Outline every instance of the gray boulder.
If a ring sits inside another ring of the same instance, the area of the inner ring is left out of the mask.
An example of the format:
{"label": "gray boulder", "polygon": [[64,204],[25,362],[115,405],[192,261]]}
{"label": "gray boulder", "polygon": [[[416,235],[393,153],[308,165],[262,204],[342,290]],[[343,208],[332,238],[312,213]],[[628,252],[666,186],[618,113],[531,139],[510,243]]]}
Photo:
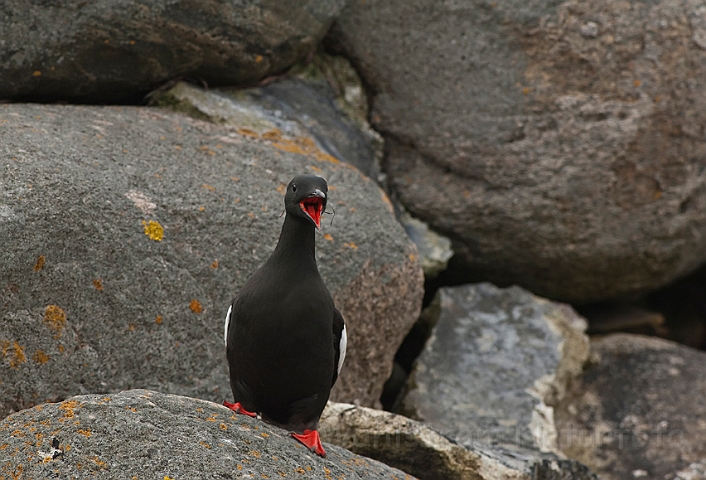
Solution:
{"label": "gray boulder", "polygon": [[477,443],[513,445],[528,449],[559,453],[553,409],[563,397],[570,380],[580,374],[588,356],[588,338],[585,334],[586,322],[568,306],[554,303],[536,297],[518,287],[499,289],[489,283],[440,289],[440,315],[432,334],[409,379],[410,389],[403,401],[403,412],[417,418],[464,445]]}
{"label": "gray boulder", "polygon": [[556,415],[559,445],[566,454],[588,465],[605,480],[614,480],[632,478],[682,480],[700,480],[706,478],[706,364],[706,353],[663,339],[631,334],[615,334],[592,341],[591,346],[596,361],[572,386]]}
{"label": "gray boulder", "polygon": [[517,448],[506,448],[475,443],[462,446],[421,423],[392,413],[356,406],[329,402],[321,421],[320,430],[324,439],[355,452],[381,461],[388,465],[395,466],[424,480],[464,480],[468,479],[487,480],[598,480],[588,468],[578,462],[564,459],[530,450]]}
{"label": "gray boulder", "polygon": [[343,6],[344,0],[304,0],[284,3],[273,1],[156,1],[135,0],[80,2],[27,2],[20,0],[8,0],[0,10],[0,29],[3,33],[0,45],[0,98],[13,99],[115,102],[138,99],[160,85],[177,77],[188,77],[214,85],[248,84],[279,72],[301,59],[317,44]]}
{"label": "gray boulder", "polygon": [[278,478],[285,477],[322,479],[326,478],[391,479],[412,478],[403,472],[332,445],[326,445],[327,459],[319,458],[290,437],[287,431],[243,415],[235,415],[225,407],[207,401],[144,390],[132,390],[110,395],[89,395],[72,397],[60,403],[38,405],[33,408],[11,415],[0,422],[0,478],[94,478],[99,479],[132,478],[185,479],[220,478]]}
{"label": "gray boulder", "polygon": [[4,239],[0,267],[0,417],[37,403],[62,399],[69,395],[145,388],[217,401],[230,397],[223,343],[223,317],[234,294],[274,248],[280,231],[284,187],[296,173],[318,173],[329,180],[331,205],[337,210],[332,224],[325,221],[317,241],[319,268],[348,324],[349,341],[346,365],[331,398],[374,406],[391,371],[394,353],[419,314],[424,279],[414,248],[395,219],[388,199],[374,182],[322,150],[311,137],[290,137],[275,129],[260,134],[212,124],[156,108],[55,106],[11,104],[0,106],[0,156],[3,160],[0,182],[0,238]]}
{"label": "gray boulder", "polygon": [[410,212],[453,240],[455,256],[451,266],[468,281],[487,280],[500,285],[518,284],[542,296],[573,302],[589,302],[645,292],[662,286],[706,261],[706,172],[703,167],[706,161],[706,16],[701,2],[670,0],[652,1],[570,0],[566,1],[442,2],[431,0],[372,0],[350,3],[342,13],[326,45],[350,57],[372,91],[372,123],[386,137],[386,172],[392,189]]}

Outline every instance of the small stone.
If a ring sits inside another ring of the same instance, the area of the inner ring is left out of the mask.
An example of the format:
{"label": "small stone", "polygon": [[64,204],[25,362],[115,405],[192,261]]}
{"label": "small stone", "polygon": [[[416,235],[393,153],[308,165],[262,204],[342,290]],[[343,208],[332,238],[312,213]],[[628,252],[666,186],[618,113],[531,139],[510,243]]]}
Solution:
{"label": "small stone", "polygon": [[598,35],[598,25],[594,22],[587,22],[580,27],[581,35],[587,38],[596,38]]}

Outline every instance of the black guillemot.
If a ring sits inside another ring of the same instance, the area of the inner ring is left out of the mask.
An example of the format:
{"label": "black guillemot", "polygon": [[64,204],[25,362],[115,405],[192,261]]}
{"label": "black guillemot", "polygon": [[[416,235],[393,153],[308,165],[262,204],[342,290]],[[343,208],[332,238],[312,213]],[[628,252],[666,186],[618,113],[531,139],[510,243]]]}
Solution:
{"label": "black guillemot", "polygon": [[344,321],[318,271],[315,256],[315,228],[320,230],[321,216],[326,207],[328,188],[325,179],[312,175],[302,175],[294,178],[288,185],[285,196],[285,218],[277,246],[264,265],[249,278],[232,303],[226,315],[224,336],[234,403],[224,402],[225,406],[238,413],[254,416],[292,431],[292,436],[320,456],[326,457],[317,429],[319,420],[344,361],[347,339]]}

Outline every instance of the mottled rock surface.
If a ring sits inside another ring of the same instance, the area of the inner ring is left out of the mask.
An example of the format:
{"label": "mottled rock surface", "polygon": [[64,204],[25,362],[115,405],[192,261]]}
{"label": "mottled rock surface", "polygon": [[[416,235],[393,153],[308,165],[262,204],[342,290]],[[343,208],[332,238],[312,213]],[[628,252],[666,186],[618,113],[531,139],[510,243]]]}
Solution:
{"label": "mottled rock surface", "polygon": [[357,453],[371,457],[427,480],[598,480],[588,468],[578,462],[558,458],[554,455],[516,448],[511,449],[474,442],[464,446],[460,445],[421,423],[392,413],[356,406],[329,402],[322,418],[320,429],[324,439]]}
{"label": "mottled rock surface", "polygon": [[588,355],[588,338],[584,333],[587,323],[569,307],[539,298],[518,287],[499,289],[489,283],[440,289],[440,316],[409,380],[410,390],[404,400],[403,411],[422,420],[430,426],[463,444],[478,442],[516,445],[525,448],[557,453],[556,430],[552,410],[564,395],[569,381],[580,373]]}
{"label": "mottled rock surface", "polygon": [[517,284],[545,297],[574,302],[589,302],[644,292],[664,285],[706,261],[706,134],[706,8],[701,1],[588,0],[439,2],[434,0],[372,0],[351,2],[342,13],[327,44],[350,57],[373,92],[371,120],[386,139],[386,172],[394,192],[411,213],[454,240],[454,268],[469,281],[487,280],[500,285]]}
{"label": "mottled rock surface", "polygon": [[597,363],[586,370],[569,391],[556,416],[560,448],[569,456],[587,464],[605,480],[621,480],[633,478],[677,480],[703,480],[706,476],[706,353],[662,339],[630,334],[615,334],[590,342]]}
{"label": "mottled rock surface", "polygon": [[300,0],[285,3],[269,0],[188,1],[102,0],[87,2],[28,2],[21,0],[7,0],[0,8],[0,99],[93,101],[101,103],[138,100],[151,90],[176,77],[187,77],[213,85],[227,85],[251,83],[283,70],[304,57],[318,42],[344,5],[344,0]]}
{"label": "mottled rock surface", "polygon": [[144,390],[132,390],[110,395],[89,395],[72,397],[60,403],[38,405],[0,420],[0,478],[92,478],[103,479],[126,478],[190,479],[211,478],[276,478],[287,477],[320,479],[329,478],[402,480],[413,478],[403,472],[332,445],[326,445],[327,459],[320,458],[290,437],[287,431],[243,415],[235,415],[227,408],[207,401]]}
{"label": "mottled rock surface", "polygon": [[370,128],[364,129],[360,123],[349,117],[337,104],[335,93],[326,82],[310,82],[297,78],[287,78],[263,87],[240,90],[204,90],[185,83],[179,83],[174,87],[154,97],[154,103],[186,113],[194,117],[240,129],[246,129],[261,134],[277,129],[290,136],[299,137],[304,136],[314,139],[323,150],[340,160],[352,165],[372,179],[377,181],[380,174],[379,159],[382,155],[381,140],[372,134]]}
{"label": "mottled rock surface", "polygon": [[348,324],[349,340],[346,364],[331,398],[374,405],[391,370],[393,355],[419,313],[424,278],[413,247],[394,216],[388,199],[374,182],[319,148],[310,137],[290,137],[275,128],[262,133],[223,127],[155,108],[50,106],[11,104],[0,106],[0,238],[4,238],[0,266],[0,416],[49,400],[61,400],[68,395],[145,388],[217,401],[230,397],[223,343],[223,319],[229,303],[250,274],[263,263],[276,244],[280,229],[284,187],[296,173],[318,173],[329,180],[331,205],[337,210],[333,224],[324,221],[317,242],[319,268]]}

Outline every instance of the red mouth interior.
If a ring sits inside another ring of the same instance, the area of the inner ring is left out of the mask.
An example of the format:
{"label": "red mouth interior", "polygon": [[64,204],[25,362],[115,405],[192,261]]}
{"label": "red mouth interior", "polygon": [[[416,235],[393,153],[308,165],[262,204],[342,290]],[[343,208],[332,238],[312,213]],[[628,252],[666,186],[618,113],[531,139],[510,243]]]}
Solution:
{"label": "red mouth interior", "polygon": [[320,197],[310,197],[306,198],[300,202],[300,206],[305,213],[313,220],[317,227],[320,228],[320,222],[321,216],[323,209],[323,199]]}

